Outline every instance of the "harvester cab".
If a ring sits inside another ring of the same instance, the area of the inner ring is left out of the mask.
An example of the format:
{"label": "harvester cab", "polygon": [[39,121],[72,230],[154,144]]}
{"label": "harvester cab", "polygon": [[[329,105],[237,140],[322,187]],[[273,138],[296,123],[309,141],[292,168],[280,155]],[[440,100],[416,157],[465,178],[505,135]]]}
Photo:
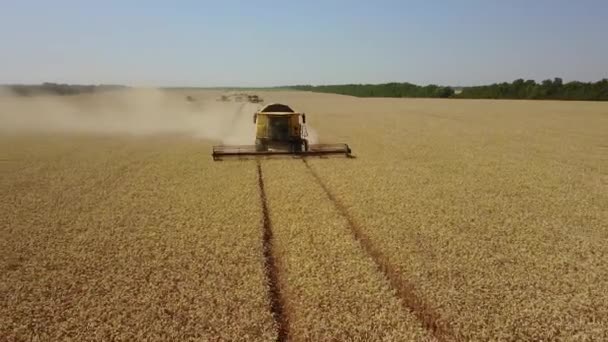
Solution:
{"label": "harvester cab", "polygon": [[213,160],[220,160],[224,157],[234,156],[238,157],[255,156],[271,156],[275,155],[308,156],[343,155],[350,157],[352,152],[347,144],[309,144],[307,139],[306,120],[305,113],[297,112],[288,106],[283,104],[274,103],[264,107],[253,115],[256,137],[254,146],[232,146],[222,145],[213,147]]}

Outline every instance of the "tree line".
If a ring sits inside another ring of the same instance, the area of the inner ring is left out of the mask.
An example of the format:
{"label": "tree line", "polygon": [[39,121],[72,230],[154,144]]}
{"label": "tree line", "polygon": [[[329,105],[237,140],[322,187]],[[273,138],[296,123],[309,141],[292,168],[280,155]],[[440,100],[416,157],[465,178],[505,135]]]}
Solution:
{"label": "tree line", "polygon": [[82,85],[62,84],[45,82],[47,83],[35,85],[9,85],[3,86],[15,94],[21,96],[29,96],[49,94],[56,95],[73,95],[85,93],[92,93],[102,91],[126,89],[126,86],[114,85]]}
{"label": "tree line", "polygon": [[454,90],[450,87],[446,87],[435,85],[420,86],[406,82],[404,83],[366,84],[325,85],[318,86],[304,85],[291,86],[290,88],[300,90],[356,96],[359,97],[417,97],[440,98],[446,98],[454,95]]}
{"label": "tree line", "polygon": [[533,80],[528,80],[518,79],[510,83],[497,83],[489,85],[463,88],[461,93],[455,96],[459,98],[482,99],[543,99],[566,100],[579,100],[602,101],[608,100],[608,78],[597,82],[581,82],[575,81],[564,83],[561,78],[555,78],[552,80],[548,79],[538,83]]}
{"label": "tree line", "polygon": [[291,89],[365,97],[404,97],[437,98],[489,99],[542,99],[567,100],[608,101],[608,78],[595,82],[583,82],[575,81],[564,83],[560,77],[552,80],[548,79],[538,83],[533,80],[518,79],[510,83],[506,82],[480,86],[461,87],[457,93],[454,88],[450,87],[434,85],[420,86],[408,83],[362,84],[328,85],[315,86],[309,85],[300,85],[289,87]]}

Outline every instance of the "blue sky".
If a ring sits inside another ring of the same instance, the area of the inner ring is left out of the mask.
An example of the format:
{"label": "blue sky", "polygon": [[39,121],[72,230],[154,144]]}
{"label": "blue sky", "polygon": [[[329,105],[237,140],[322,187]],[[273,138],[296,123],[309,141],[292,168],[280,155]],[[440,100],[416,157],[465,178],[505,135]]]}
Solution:
{"label": "blue sky", "polygon": [[165,85],[170,86],[265,86],[295,84],[377,83],[392,81],[406,81],[419,84],[472,85],[523,78],[540,80],[557,76],[570,80],[593,81],[608,77],[608,0],[563,0],[355,1],[265,1],[127,1],[66,1],[0,0],[0,83],[36,83],[46,81],[77,83],[114,83],[151,86]]}

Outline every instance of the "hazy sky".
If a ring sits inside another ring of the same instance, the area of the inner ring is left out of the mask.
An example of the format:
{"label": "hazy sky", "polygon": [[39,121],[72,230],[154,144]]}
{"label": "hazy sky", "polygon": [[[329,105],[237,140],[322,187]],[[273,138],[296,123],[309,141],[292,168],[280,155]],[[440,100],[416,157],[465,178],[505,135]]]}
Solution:
{"label": "hazy sky", "polygon": [[345,1],[261,1],[130,1],[0,0],[0,83],[36,83],[46,81],[77,83],[116,83],[132,85],[150,85],[223,86],[228,85],[260,86],[300,84],[371,83],[406,81],[419,84],[470,85],[523,78],[540,80],[559,76],[567,80],[593,81],[608,77],[608,0],[541,0]]}

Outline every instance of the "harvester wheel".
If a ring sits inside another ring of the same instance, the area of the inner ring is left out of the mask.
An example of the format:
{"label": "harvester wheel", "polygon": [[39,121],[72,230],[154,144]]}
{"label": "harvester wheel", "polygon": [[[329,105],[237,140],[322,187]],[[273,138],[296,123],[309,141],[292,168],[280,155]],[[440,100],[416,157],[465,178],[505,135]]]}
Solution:
{"label": "harvester wheel", "polygon": [[260,152],[269,150],[262,140],[258,139],[256,139],[255,143],[255,147],[256,151]]}
{"label": "harvester wheel", "polygon": [[302,152],[306,152],[308,149],[308,145],[306,140],[304,138],[304,140],[292,144],[291,147],[292,152],[298,153]]}

